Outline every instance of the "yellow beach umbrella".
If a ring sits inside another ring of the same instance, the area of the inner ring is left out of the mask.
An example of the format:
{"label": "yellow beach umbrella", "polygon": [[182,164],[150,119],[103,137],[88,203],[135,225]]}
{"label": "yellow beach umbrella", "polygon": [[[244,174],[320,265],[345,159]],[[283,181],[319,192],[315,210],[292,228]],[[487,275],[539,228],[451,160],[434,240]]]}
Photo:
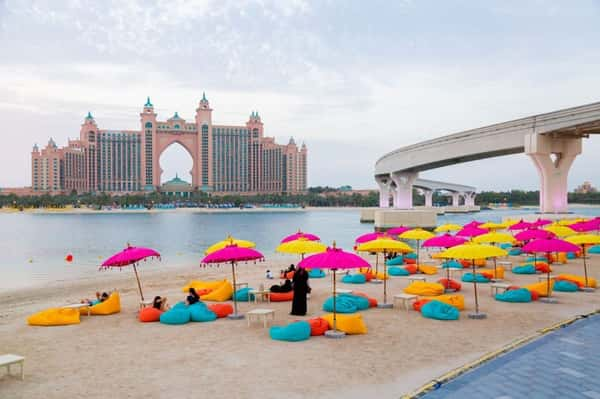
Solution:
{"label": "yellow beach umbrella", "polygon": [[546,226],[542,229],[549,231],[553,233],[557,236],[560,237],[564,237],[571,236],[576,234],[576,231],[575,231],[569,227],[558,224],[554,224]]}
{"label": "yellow beach umbrella", "polygon": [[477,227],[490,230],[499,230],[508,228],[508,225],[504,223],[497,223],[491,222],[487,222]]}
{"label": "yellow beach umbrella", "polygon": [[277,252],[285,253],[290,254],[300,254],[303,259],[305,254],[309,254],[325,252],[327,248],[326,244],[316,241],[311,241],[305,238],[301,238],[296,240],[286,242],[279,245],[276,249]]}
{"label": "yellow beach umbrella", "polygon": [[580,222],[586,221],[586,219],[582,218],[577,218],[575,219],[563,219],[558,222],[559,225],[566,226]]}
{"label": "yellow beach umbrella", "polygon": [[461,226],[457,224],[444,224],[435,228],[434,231],[438,233],[440,232],[444,232],[457,231],[462,229],[462,226]]}
{"label": "yellow beach umbrella", "polygon": [[[495,244],[510,243],[512,244],[516,242],[516,240],[511,234],[505,233],[491,232],[476,237],[472,240],[477,244],[490,244],[494,245]],[[494,279],[496,278],[496,274],[497,264],[496,259],[494,256]]]}
{"label": "yellow beach umbrella", "polygon": [[585,245],[595,245],[600,244],[600,235],[590,234],[582,234],[580,235],[576,235],[568,237],[564,240],[581,246],[582,250],[582,254],[584,266],[585,284],[586,288],[588,288],[588,279],[586,258],[585,249]]}
{"label": "yellow beach umbrella", "polygon": [[480,313],[478,303],[477,287],[475,265],[475,260],[484,259],[501,256],[507,256],[507,251],[493,245],[477,244],[464,244],[450,248],[440,254],[440,257],[448,259],[470,259],[472,262],[472,267],[475,303],[475,313],[469,315],[470,318],[481,319],[486,317],[485,313]]}
{"label": "yellow beach umbrella", "polygon": [[229,245],[235,244],[239,247],[246,248],[253,248],[257,245],[255,243],[250,241],[232,238],[234,237],[229,236],[224,240],[216,243],[212,245],[207,249],[205,251],[205,256],[216,251],[224,248]]}
{"label": "yellow beach umbrella", "polygon": [[404,239],[416,240],[417,244],[417,252],[416,250],[417,259],[416,259],[417,273],[419,270],[419,262],[420,242],[436,236],[434,234],[428,231],[424,230],[420,228],[416,228],[405,232],[399,235],[399,238]]}
{"label": "yellow beach umbrella", "polygon": [[385,253],[395,252],[404,253],[413,252],[412,248],[403,242],[387,238],[379,238],[362,244],[357,247],[357,251],[366,252],[384,253],[384,291],[383,302],[380,307],[386,308],[393,307],[387,304],[387,265],[385,261]]}

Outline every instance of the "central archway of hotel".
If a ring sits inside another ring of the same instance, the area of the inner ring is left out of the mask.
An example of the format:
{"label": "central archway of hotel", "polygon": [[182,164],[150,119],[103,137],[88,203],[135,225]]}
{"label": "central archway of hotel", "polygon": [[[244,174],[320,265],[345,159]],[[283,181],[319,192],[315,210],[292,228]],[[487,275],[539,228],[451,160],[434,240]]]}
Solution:
{"label": "central archway of hotel", "polygon": [[189,152],[184,146],[177,142],[173,142],[164,149],[159,157],[160,175],[160,185],[161,191],[169,195],[180,197],[188,197],[193,190],[193,177],[192,173],[194,169],[194,160]]}

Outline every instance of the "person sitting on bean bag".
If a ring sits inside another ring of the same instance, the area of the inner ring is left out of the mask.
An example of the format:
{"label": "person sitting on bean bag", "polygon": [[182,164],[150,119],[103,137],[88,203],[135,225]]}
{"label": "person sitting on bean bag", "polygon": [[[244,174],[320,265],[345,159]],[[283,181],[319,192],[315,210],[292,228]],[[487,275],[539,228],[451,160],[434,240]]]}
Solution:
{"label": "person sitting on bean bag", "polygon": [[287,278],[287,274],[291,272],[295,272],[296,269],[294,264],[292,264],[286,269],[281,271],[281,275],[280,278]]}
{"label": "person sitting on bean bag", "polygon": [[292,290],[292,284],[290,280],[286,279],[284,283],[279,285],[274,285],[270,287],[270,291],[273,292],[280,293],[284,293],[291,292]]}
{"label": "person sitting on bean bag", "polygon": [[187,296],[185,301],[188,306],[191,305],[192,305],[200,301],[200,297],[192,286],[189,289],[189,295]]}
{"label": "person sitting on bean bag", "polygon": [[80,301],[82,304],[86,303],[90,306],[93,306],[99,303],[103,302],[109,298],[109,294],[107,292],[103,292],[101,295],[100,292],[96,292],[96,300],[84,299]]}
{"label": "person sitting on bean bag", "polygon": [[170,308],[167,303],[167,297],[155,296],[152,307],[156,309],[160,310],[164,312]]}

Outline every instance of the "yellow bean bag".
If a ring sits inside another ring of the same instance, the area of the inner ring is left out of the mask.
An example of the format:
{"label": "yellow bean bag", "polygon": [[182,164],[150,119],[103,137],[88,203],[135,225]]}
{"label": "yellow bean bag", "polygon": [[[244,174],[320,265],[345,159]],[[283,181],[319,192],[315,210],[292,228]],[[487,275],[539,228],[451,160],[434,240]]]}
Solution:
{"label": "yellow bean bag", "polygon": [[220,281],[220,285],[215,288],[209,293],[200,297],[204,301],[210,301],[221,302],[226,301],[232,298],[233,290],[233,286],[226,280]]}
{"label": "yellow bean bag", "polygon": [[30,316],[27,320],[28,324],[34,326],[56,326],[74,324],[80,324],[80,315],[77,309],[54,308],[50,308]]}
{"label": "yellow bean bag", "polygon": [[485,267],[487,264],[487,260],[485,259],[476,259],[475,262],[475,266],[478,267]]}
{"label": "yellow bean bag", "polygon": [[[577,283],[579,286],[584,287],[585,285],[585,277],[583,276],[568,274],[561,274],[557,276],[557,279],[568,280]],[[596,288],[597,286],[597,282],[596,278],[588,277],[588,286],[592,288]]]}
{"label": "yellow bean bag", "polygon": [[[120,297],[118,292],[114,292],[110,294],[108,299],[103,302],[97,304],[90,307],[90,315],[108,315],[112,314],[119,313],[121,309],[120,306]],[[88,308],[80,308],[80,314],[87,316]]]}
{"label": "yellow bean bag", "polygon": [[187,285],[182,288],[182,292],[188,293],[190,288],[194,288],[196,291],[205,290],[210,289],[208,290],[213,290],[220,287],[223,283],[223,282],[228,280],[205,281],[197,280],[193,280]]}
{"label": "yellow bean bag", "polygon": [[[540,282],[524,286],[524,287],[521,288],[525,288],[531,291],[536,291],[539,295],[541,297],[547,297],[548,295],[548,286],[546,281],[542,281],[544,282]],[[551,278],[550,285],[550,295],[552,292],[554,284],[554,280],[552,279]]]}
{"label": "yellow bean bag", "polygon": [[420,265],[419,264],[418,269],[421,273],[429,275],[433,275],[437,274],[438,270],[435,266],[427,265]]}
{"label": "yellow bean bag", "polygon": [[384,272],[379,272],[375,274],[376,278],[376,279],[380,280],[384,280],[389,278],[389,276],[388,275],[383,273]]}
{"label": "yellow bean bag", "polygon": [[421,298],[426,299],[437,300],[445,303],[455,307],[461,311],[465,309],[464,298],[463,294],[446,294],[428,298]]}
{"label": "yellow bean bag", "polygon": [[485,269],[481,269],[476,272],[480,273],[488,273],[492,275],[494,279],[504,279],[504,274],[505,270],[502,266],[497,266],[496,269],[496,273],[494,277],[494,270],[493,268]]}
{"label": "yellow bean bag", "polygon": [[[359,334],[367,334],[367,328],[364,322],[360,313],[353,314],[336,314],[336,329],[350,335]],[[333,329],[333,314],[324,315],[320,317],[324,319],[329,323],[329,328]]]}
{"label": "yellow bean bag", "polygon": [[559,254],[558,252],[558,257],[557,262],[562,264],[566,264],[568,260],[567,259],[567,254],[564,252],[560,252]]}
{"label": "yellow bean bag", "polygon": [[422,296],[438,296],[443,294],[445,290],[443,285],[438,283],[423,282],[419,281],[415,281],[405,288],[404,291],[405,293],[410,294]]}

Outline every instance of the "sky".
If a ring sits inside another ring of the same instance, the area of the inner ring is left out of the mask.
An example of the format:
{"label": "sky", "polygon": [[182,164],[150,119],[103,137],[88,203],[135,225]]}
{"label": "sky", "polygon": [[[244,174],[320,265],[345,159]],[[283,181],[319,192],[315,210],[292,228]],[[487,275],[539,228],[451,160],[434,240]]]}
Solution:
{"label": "sky", "polygon": [[[139,112],[149,95],[161,120],[175,113],[191,120],[204,90],[213,108],[213,123],[243,125],[252,111],[258,110],[265,125],[265,134],[285,144],[292,135],[297,143],[306,142],[309,151],[308,186],[324,185],[374,189],[373,173],[375,161],[390,150],[442,135],[553,110],[600,101],[600,1],[509,0],[477,2],[466,0],[427,1],[407,0],[385,1],[223,0],[157,1],[147,0],[59,1],[0,0],[0,135],[0,187],[31,185],[30,152],[34,142],[44,146],[52,136],[59,146],[78,136],[84,116],[91,111],[101,129],[139,129]],[[479,190],[538,189],[538,175],[527,156],[519,154],[426,171],[420,177],[476,186]],[[570,189],[587,180],[600,187],[600,136],[585,140],[583,154],[577,158],[570,172]],[[182,147],[171,146],[160,159],[164,181],[176,174],[185,179],[193,161]]]}

